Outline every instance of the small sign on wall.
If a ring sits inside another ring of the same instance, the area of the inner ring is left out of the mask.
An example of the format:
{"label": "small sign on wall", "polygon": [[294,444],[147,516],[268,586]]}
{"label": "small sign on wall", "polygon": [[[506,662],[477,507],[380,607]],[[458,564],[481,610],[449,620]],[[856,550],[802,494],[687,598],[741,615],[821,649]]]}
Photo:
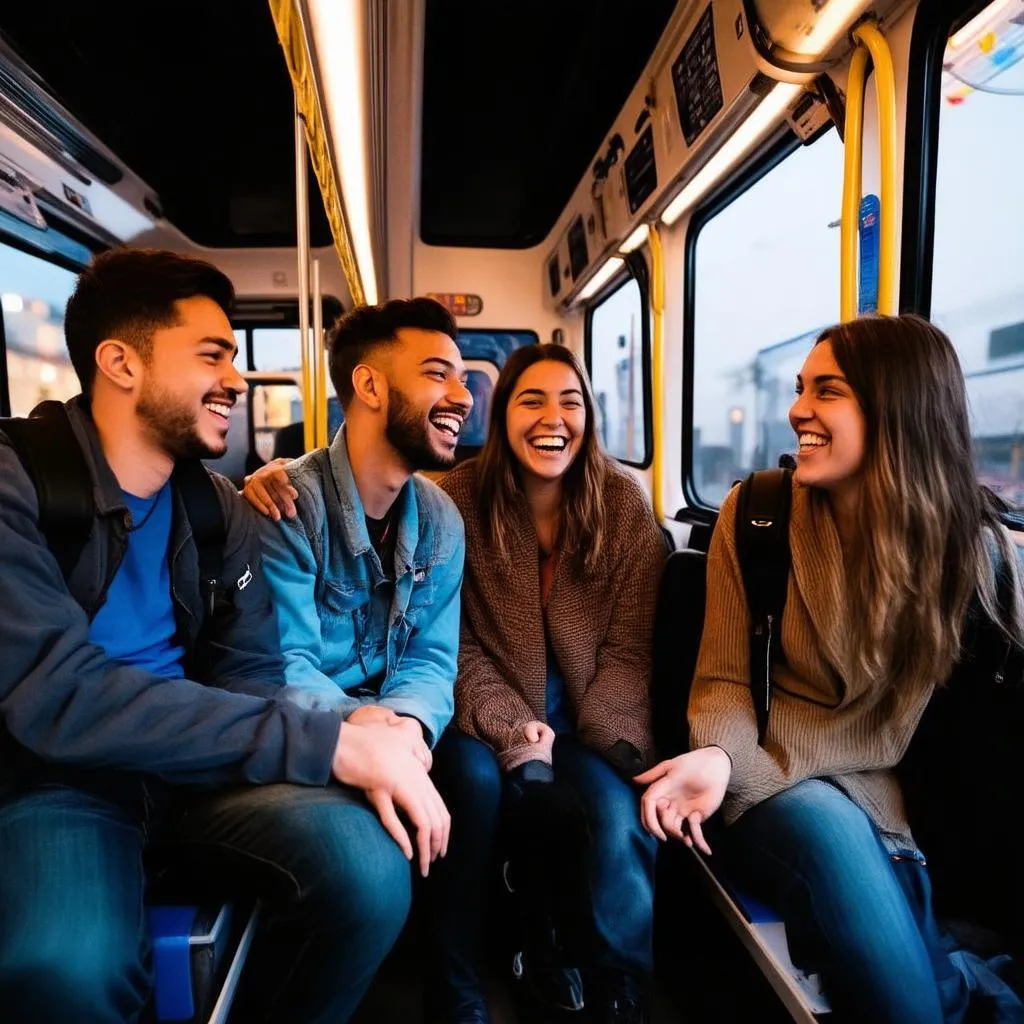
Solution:
{"label": "small sign on wall", "polygon": [[479,315],[483,307],[482,299],[477,295],[461,293],[440,293],[428,292],[427,297],[432,298],[446,307],[453,316],[462,317],[469,317]]}

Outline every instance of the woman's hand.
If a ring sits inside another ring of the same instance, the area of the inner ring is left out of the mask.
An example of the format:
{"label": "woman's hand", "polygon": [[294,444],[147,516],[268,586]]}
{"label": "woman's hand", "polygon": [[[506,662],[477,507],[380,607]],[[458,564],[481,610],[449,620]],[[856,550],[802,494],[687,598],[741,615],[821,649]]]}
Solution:
{"label": "woman's hand", "polygon": [[549,762],[551,762],[555,733],[546,723],[539,721],[530,721],[522,727],[525,739],[531,744],[535,745],[538,749],[537,757]]}
{"label": "woman's hand", "polygon": [[283,515],[290,519],[296,516],[295,500],[299,492],[292,486],[285,467],[293,460],[279,458],[267,463],[252,474],[244,478],[243,496],[257,511],[275,521],[279,521]]}
{"label": "woman's hand", "polygon": [[635,782],[648,787],[640,801],[642,822],[649,833],[664,841],[671,835],[709,855],[712,851],[703,836],[701,825],[719,808],[725,795],[731,774],[731,760],[722,748],[711,745],[662,762],[635,778]]}

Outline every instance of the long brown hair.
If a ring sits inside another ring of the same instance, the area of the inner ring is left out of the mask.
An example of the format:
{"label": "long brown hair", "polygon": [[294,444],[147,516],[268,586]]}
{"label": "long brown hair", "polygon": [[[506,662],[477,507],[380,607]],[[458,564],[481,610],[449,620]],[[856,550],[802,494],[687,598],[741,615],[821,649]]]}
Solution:
{"label": "long brown hair", "polygon": [[[1016,642],[1023,637],[1018,563],[1011,538],[999,522],[996,499],[977,483],[965,380],[953,345],[942,331],[918,315],[895,316],[866,316],[825,330],[815,344],[830,340],[835,358],[862,407],[866,429],[857,532],[848,566],[848,618],[838,626],[847,636],[832,638],[847,649],[847,667],[868,677],[912,686],[945,681],[958,654],[967,608],[976,594],[984,611]],[[1013,581],[1011,607],[999,609],[991,546],[994,540]]]}
{"label": "long brown hair", "polygon": [[598,564],[605,537],[604,483],[608,457],[602,452],[595,428],[595,408],[586,373],[571,351],[559,345],[545,343],[521,347],[511,354],[500,373],[492,395],[488,433],[479,461],[479,485],[478,504],[480,519],[489,541],[503,559],[508,557],[514,510],[523,499],[518,460],[509,443],[506,422],[507,410],[518,379],[530,366],[545,361],[564,363],[573,370],[579,381],[586,413],[586,425],[579,451],[563,478],[559,530],[559,543],[564,554],[571,560],[575,572],[585,575],[591,573]]}

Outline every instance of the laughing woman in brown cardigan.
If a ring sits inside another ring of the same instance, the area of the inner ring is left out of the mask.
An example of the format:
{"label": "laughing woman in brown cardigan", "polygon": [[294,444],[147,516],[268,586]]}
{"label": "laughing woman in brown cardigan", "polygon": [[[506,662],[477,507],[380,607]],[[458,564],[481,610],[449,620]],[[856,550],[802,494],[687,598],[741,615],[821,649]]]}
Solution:
{"label": "laughing woman in brown cardigan", "polygon": [[546,344],[518,349],[507,362],[494,389],[488,437],[482,454],[452,471],[441,483],[464,516],[467,542],[455,728],[447,732],[436,752],[434,774],[453,816],[452,845],[432,884],[436,935],[435,1014],[448,1022],[489,1020],[475,972],[485,885],[500,815],[507,830],[553,830],[528,808],[551,808],[566,799],[581,813],[586,840],[575,870],[585,892],[580,959],[587,1005],[595,1021],[643,1021],[642,988],[651,968],[651,925],[655,844],[640,825],[637,788],[629,780],[652,760],[649,691],[652,626],[658,581],[668,551],[645,495],[635,479],[602,452],[595,432],[593,403],[583,371],[568,349]]}

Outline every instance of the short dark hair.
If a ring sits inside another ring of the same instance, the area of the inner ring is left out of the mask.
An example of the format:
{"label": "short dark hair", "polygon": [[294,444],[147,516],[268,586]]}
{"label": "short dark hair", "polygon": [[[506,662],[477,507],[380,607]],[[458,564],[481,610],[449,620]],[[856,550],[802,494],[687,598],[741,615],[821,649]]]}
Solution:
{"label": "short dark hair", "polygon": [[330,331],[328,339],[330,376],[342,407],[347,407],[353,397],[352,372],[374,347],[395,342],[400,329],[409,328],[440,332],[455,340],[457,333],[457,325],[451,313],[437,301],[426,297],[417,297],[411,299],[389,301],[381,305],[357,307],[337,319]]}
{"label": "short dark hair", "polygon": [[104,339],[116,338],[134,347],[143,358],[149,358],[153,332],[178,323],[175,302],[201,295],[210,298],[228,314],[234,303],[234,289],[228,277],[207,261],[165,250],[123,247],[110,250],[97,256],[81,274],[66,307],[64,328],[68,352],[84,393],[91,393],[96,371],[95,352]]}

